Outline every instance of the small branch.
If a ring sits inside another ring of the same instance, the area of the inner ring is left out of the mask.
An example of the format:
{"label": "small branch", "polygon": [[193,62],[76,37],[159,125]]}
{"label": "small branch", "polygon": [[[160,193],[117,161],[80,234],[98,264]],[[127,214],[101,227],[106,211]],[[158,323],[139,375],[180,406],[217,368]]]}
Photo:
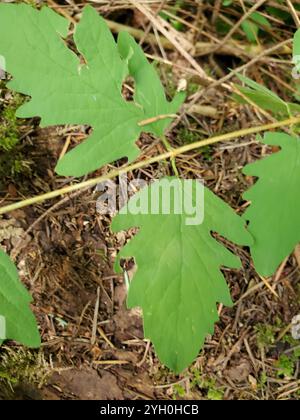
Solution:
{"label": "small branch", "polygon": [[[221,85],[224,87],[224,84],[228,82],[232,78],[236,75],[234,74],[244,71],[249,68],[253,65],[260,61],[260,60],[276,51],[278,52],[281,48],[285,48],[288,47],[288,44],[292,44],[293,39],[288,39],[264,51],[245,64],[237,68],[222,78],[213,83],[207,88],[200,90],[194,97],[192,101],[189,105],[191,107],[198,102],[203,95],[207,92],[207,89],[213,89]],[[184,114],[183,112],[178,119],[179,122]],[[232,91],[230,84],[229,86],[230,91]]]}
{"label": "small branch", "polygon": [[223,142],[253,134],[295,124],[300,123],[300,116],[298,116],[278,122],[240,130],[230,133],[224,134],[189,144],[160,155],[129,165],[123,167],[112,171],[106,175],[98,177],[73,185],[56,190],[11,204],[0,208],[0,214],[4,214],[20,208],[35,204],[73,192],[86,188],[93,187],[101,182],[106,181],[127,173],[147,166],[185,153],[196,149],[221,142]]}
{"label": "small branch", "polygon": [[[195,56],[204,56],[210,54],[213,48],[217,46],[218,48],[217,54],[228,56],[227,55],[240,57],[242,53],[247,57],[255,57],[268,47],[263,47],[256,45],[243,43],[236,41],[228,41],[225,45],[221,45],[209,42],[197,42],[195,45]],[[139,41],[144,41],[144,42],[157,45],[158,41],[154,34],[150,33],[145,37],[145,31],[113,21],[106,19],[106,22],[112,32],[119,33],[123,31],[130,33],[133,37]],[[66,10],[62,8],[52,0],[48,0],[49,6],[56,10],[73,23],[76,24],[77,20],[72,17]],[[159,42],[163,48],[170,50],[174,49],[174,45],[168,39],[163,36],[159,36]],[[277,52],[286,55],[291,54],[291,48],[283,47]],[[280,8],[279,5],[276,7]]]}
{"label": "small branch", "polygon": [[164,115],[159,115],[155,117],[144,120],[138,123],[138,126],[142,127],[157,122],[161,120],[168,119],[173,118],[171,119],[178,118],[178,115],[176,114],[162,114]]}
{"label": "small branch", "polygon": [[292,16],[297,27],[298,28],[300,28],[300,20],[295,8],[290,0],[286,0],[286,2],[290,10]]}
{"label": "small branch", "polygon": [[225,45],[230,39],[243,22],[249,18],[253,12],[254,12],[266,2],[266,0],[259,0],[245,13],[242,16],[239,20],[232,28],[225,37],[211,52],[212,53],[216,52],[219,48]]}
{"label": "small branch", "polygon": [[[240,42],[235,40],[233,41],[229,41],[224,45],[217,45],[212,42],[197,42],[195,45],[195,56],[202,56],[209,55],[214,48],[218,47],[217,54],[227,56],[227,55],[239,57],[243,54],[247,57],[255,57],[264,51],[269,45],[261,47],[261,46]],[[139,41],[143,40],[144,36],[144,31],[122,24],[109,20],[105,20],[111,30],[116,33],[119,33],[123,31],[130,33],[133,37]],[[163,48],[167,50],[174,50],[175,48],[173,44],[168,39],[163,36],[159,36],[159,41]],[[149,33],[144,40],[145,43],[153,44],[157,45],[158,41],[155,35],[151,33]],[[279,49],[279,53],[286,55],[291,54],[291,49],[289,48],[283,47]]]}
{"label": "small branch", "polygon": [[218,110],[215,108],[211,106],[210,106],[195,104],[193,106],[189,106],[189,104],[185,104],[183,108],[186,112],[192,114],[196,114],[212,118],[218,118]]}
{"label": "small branch", "polygon": [[265,285],[278,300],[279,298],[279,296],[275,290],[270,284],[268,280],[264,277],[259,275],[259,276]]}
{"label": "small branch", "polygon": [[93,323],[92,328],[92,332],[91,343],[93,346],[96,342],[96,340],[97,329],[99,310],[100,300],[100,287],[98,287],[97,290],[97,295],[95,307],[94,312]]}

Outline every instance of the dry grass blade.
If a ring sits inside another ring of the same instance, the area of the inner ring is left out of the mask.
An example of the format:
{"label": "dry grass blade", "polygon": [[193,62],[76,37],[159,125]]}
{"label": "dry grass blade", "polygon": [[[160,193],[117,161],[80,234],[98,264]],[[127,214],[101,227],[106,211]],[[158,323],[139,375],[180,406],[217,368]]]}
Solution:
{"label": "dry grass blade", "polygon": [[142,5],[135,0],[129,0],[140,12],[144,14],[155,27],[172,43],[177,50],[192,66],[197,72],[199,77],[206,85],[214,80],[208,76],[194,58],[182,47],[182,43],[184,44],[184,42],[180,42],[176,38],[173,33],[173,31],[168,31],[165,27],[165,22],[163,22],[159,16],[155,16],[151,13],[150,9]]}
{"label": "dry grass blade", "polygon": [[266,1],[267,0],[259,0],[245,13],[244,13],[238,21],[232,28],[225,37],[218,45],[215,49],[212,50],[212,53],[218,51],[218,49],[225,45],[230,39],[243,22],[248,19],[250,15],[263,5]]}

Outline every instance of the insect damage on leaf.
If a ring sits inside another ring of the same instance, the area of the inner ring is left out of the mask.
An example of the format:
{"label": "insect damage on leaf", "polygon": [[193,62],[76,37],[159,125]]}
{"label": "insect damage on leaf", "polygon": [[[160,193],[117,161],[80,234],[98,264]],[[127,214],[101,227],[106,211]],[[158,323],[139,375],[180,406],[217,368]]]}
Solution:
{"label": "insect damage on leaf", "polygon": [[[69,24],[67,20],[45,6],[39,11],[27,5],[0,4],[0,55],[4,56],[6,63],[6,69],[14,78],[8,85],[12,89],[30,96],[31,100],[18,109],[17,115],[22,118],[41,116],[41,126],[68,124],[81,124],[91,126],[93,131],[90,137],[70,152],[59,161],[56,170],[60,175],[80,176],[88,173],[118,159],[125,157],[131,162],[138,156],[139,150],[135,143],[142,131],[148,131],[160,136],[169,123],[170,118],[142,128],[138,123],[162,114],[169,115],[176,113],[184,98],[184,94],[179,94],[172,103],[167,101],[161,82],[153,67],[147,61],[142,50],[128,34],[121,34],[119,40],[119,49],[104,19],[90,5],[84,8],[81,21],[76,25],[74,39],[78,51],[84,59],[85,64],[80,64],[80,57],[69,49],[63,39],[67,36]],[[135,78],[137,89],[134,102],[127,102],[122,95],[122,83],[129,73]]]}
{"label": "insect damage on leaf", "polygon": [[16,268],[8,256],[0,249],[0,345],[3,340],[8,339],[15,340],[27,346],[35,348],[40,346],[40,338],[35,318],[34,317],[30,310],[29,305],[32,299],[28,292],[21,283],[18,277],[18,273]]}
{"label": "insect damage on leaf", "polygon": [[[119,272],[119,262],[121,258],[134,257],[137,265],[137,273],[129,286],[128,306],[133,307],[138,306],[143,309],[145,336],[151,339],[161,361],[176,372],[180,372],[190,364],[196,357],[207,335],[213,333],[214,324],[218,319],[216,304],[221,302],[228,306],[232,304],[228,287],[220,270],[222,266],[240,268],[240,260],[212,237],[211,232],[216,232],[239,245],[251,245],[252,238],[245,228],[245,222],[224,202],[205,187],[202,202],[196,202],[196,188],[198,181],[190,180],[192,187],[193,207],[205,205],[204,222],[197,225],[186,225],[186,219],[192,215],[184,211],[165,214],[162,205],[163,195],[158,196],[152,192],[171,186],[175,194],[170,194],[170,209],[175,209],[175,197],[180,197],[184,188],[184,181],[176,178],[165,178],[139,191],[113,220],[112,227],[114,231],[124,230],[134,227],[140,227],[140,232],[121,250],[116,263],[116,268]],[[148,202],[148,209],[157,208],[154,212],[139,214],[138,210],[142,202]]]}

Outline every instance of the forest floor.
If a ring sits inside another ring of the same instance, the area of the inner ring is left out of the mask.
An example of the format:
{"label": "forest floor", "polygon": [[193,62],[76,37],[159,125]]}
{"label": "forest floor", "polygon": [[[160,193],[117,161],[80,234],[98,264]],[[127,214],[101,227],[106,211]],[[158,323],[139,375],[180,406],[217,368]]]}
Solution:
{"label": "forest floor", "polygon": [[[296,252],[282,264],[274,277],[268,280],[273,288],[273,293],[255,271],[247,249],[235,249],[231,243],[227,245],[241,257],[243,270],[223,270],[234,302],[233,308],[219,307],[220,319],[194,364],[180,375],[175,375],[160,363],[152,346],[143,336],[142,319],[139,310],[126,310],[126,287],[122,275],[116,275],[113,266],[117,253],[127,240],[127,233],[111,234],[110,217],[98,214],[96,208],[97,195],[94,188],[12,212],[0,218],[0,244],[17,264],[21,278],[34,298],[32,308],[39,324],[43,343],[40,351],[27,350],[10,341],[0,351],[0,398],[23,399],[210,399],[217,400],[246,399],[299,399],[300,391],[299,359],[295,356],[299,343],[292,339],[290,329],[292,317],[300,313],[300,254]],[[279,46],[282,42],[292,38],[300,17],[300,8],[289,7],[288,2],[265,1],[259,10],[268,19],[270,26],[263,26],[251,42],[240,23],[233,33],[229,32],[254,2],[248,1],[139,1],[146,7],[150,7],[155,17],[152,22],[129,1],[55,1],[31,1],[38,7],[45,4],[74,21],[79,21],[83,5],[90,3],[108,20],[140,30],[145,52],[154,59],[168,95],[172,97],[180,79],[186,79],[188,83],[187,105],[199,96],[193,108],[187,108],[182,119],[169,134],[169,142],[175,147],[220,134],[267,123],[273,120],[272,115],[251,104],[238,104],[221,82],[206,87],[191,63],[197,63],[211,79],[219,80],[229,75],[227,83],[238,82],[231,70],[246,64],[245,74],[257,82],[262,83],[285,100],[294,100],[298,82],[292,78],[291,43]],[[13,114],[23,99],[6,88],[4,79],[0,87],[0,146],[3,138],[8,138],[12,145],[9,152],[0,149],[1,205],[17,201],[71,184],[76,181],[55,175],[54,167],[65,146],[72,147],[86,138],[89,128],[79,126],[39,128],[39,119],[17,120]],[[180,176],[188,178],[203,178],[206,185],[242,215],[246,205],[241,196],[255,180],[242,174],[243,166],[268,154],[270,150],[256,141],[255,136],[247,136],[179,156],[176,163]],[[142,178],[148,181],[172,173],[170,162],[160,162],[128,174],[130,178]],[[144,133],[138,142],[143,158],[155,156],[165,151],[164,144]],[[160,38],[156,17],[161,10],[167,26],[177,29],[180,49]],[[100,175],[118,167],[122,161],[89,175]],[[187,47],[190,61],[183,57],[181,49]],[[119,26],[110,24],[115,32]],[[268,50],[278,44],[278,49]]]}

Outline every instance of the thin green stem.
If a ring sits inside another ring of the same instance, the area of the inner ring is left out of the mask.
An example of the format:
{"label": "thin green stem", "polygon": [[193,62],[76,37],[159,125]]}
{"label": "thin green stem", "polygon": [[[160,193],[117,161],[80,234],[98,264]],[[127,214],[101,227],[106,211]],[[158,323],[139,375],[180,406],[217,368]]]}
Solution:
{"label": "thin green stem", "polygon": [[[295,129],[295,123],[293,124],[291,124],[290,129],[291,134],[296,137],[297,137],[297,133]],[[293,116],[293,115],[291,110],[289,104],[287,104],[288,115],[291,119]]]}
{"label": "thin green stem", "polygon": [[131,165],[128,165],[112,171],[106,175],[98,177],[73,185],[20,201],[0,208],[0,214],[8,213],[14,210],[38,203],[76,191],[86,188],[95,186],[99,183],[116,177],[122,174],[145,167],[151,164],[177,156],[196,149],[221,142],[227,141],[248,135],[254,134],[273,129],[285,126],[289,126],[300,122],[300,116],[265,125],[240,130],[230,133],[228,133],[190,144],[181,147],[157,156],[136,163]]}
{"label": "thin green stem", "polygon": [[[163,135],[161,139],[165,147],[168,152],[172,152],[174,150],[167,139],[167,137]],[[179,173],[176,164],[176,160],[174,156],[170,159],[172,167],[175,176],[179,178]]]}

